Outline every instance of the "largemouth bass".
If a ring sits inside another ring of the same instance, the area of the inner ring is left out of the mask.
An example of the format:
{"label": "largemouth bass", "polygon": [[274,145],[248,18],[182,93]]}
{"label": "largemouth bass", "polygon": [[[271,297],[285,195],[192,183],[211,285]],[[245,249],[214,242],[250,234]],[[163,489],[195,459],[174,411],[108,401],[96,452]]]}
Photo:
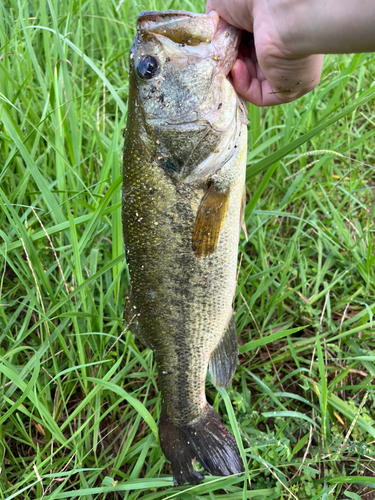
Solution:
{"label": "largemouth bass", "polygon": [[235,439],[222,424],[219,416],[206,401],[205,382],[208,365],[215,386],[228,386],[236,369],[238,354],[237,336],[233,318],[232,303],[235,289],[238,243],[243,210],[247,139],[246,122],[246,108],[235,92],[227,76],[236,57],[239,41],[239,31],[219,19],[218,14],[202,15],[179,11],[142,12],[138,19],[136,36],[130,52],[129,102],[124,154],[123,187],[123,225],[127,259],[131,281],[131,289],[125,309],[130,328],[154,353],[158,369],[158,382],[162,397],[162,411],[159,424],[159,432],[162,451],[171,463],[175,484],[198,483],[204,476],[193,468],[193,461],[196,457],[206,470],[216,476],[243,472],[243,465]]}

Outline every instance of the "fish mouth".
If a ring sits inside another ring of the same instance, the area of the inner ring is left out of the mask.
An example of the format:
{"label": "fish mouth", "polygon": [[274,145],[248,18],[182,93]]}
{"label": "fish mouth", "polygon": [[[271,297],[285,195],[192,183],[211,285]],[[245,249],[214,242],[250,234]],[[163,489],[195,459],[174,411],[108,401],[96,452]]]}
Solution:
{"label": "fish mouth", "polygon": [[220,18],[217,12],[213,11],[209,14],[196,14],[184,11],[175,11],[171,10],[162,12],[154,11],[143,11],[139,16],[137,22],[138,29],[153,35],[160,39],[160,37],[165,37],[179,46],[190,47],[195,47],[201,44],[207,46],[212,57],[219,62],[221,72],[227,75],[236,59],[241,36],[241,31]]}
{"label": "fish mouth", "polygon": [[153,11],[147,12],[143,11],[139,16],[137,22],[137,26],[142,29],[146,30],[155,34],[159,34],[167,37],[176,43],[181,44],[195,46],[203,42],[211,42],[217,29],[219,22],[219,17],[217,13],[213,15],[195,14],[184,11],[175,11],[171,10],[162,12]]}

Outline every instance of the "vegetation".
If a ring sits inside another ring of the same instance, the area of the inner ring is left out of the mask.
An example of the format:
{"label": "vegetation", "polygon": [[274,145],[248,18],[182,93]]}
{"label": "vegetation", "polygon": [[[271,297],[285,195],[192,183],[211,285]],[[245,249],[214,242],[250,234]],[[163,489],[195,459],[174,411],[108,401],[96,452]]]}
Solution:
{"label": "vegetation", "polygon": [[8,0],[0,6],[0,499],[212,499],[375,499],[375,366],[373,316],[375,309],[374,196],[375,54],[326,57],[322,81],[313,93],[291,104],[267,109],[249,108],[248,199],[246,218],[248,240],[241,236],[235,318],[240,342],[240,363],[231,388],[217,391],[207,382],[207,396],[237,438],[247,465],[245,477],[207,477],[202,485],[173,488],[170,468],[159,447],[157,434],[160,400],[152,352],[142,347],[123,324],[123,305],[129,281],[124,255],[121,222],[121,157],[127,105],[127,56],[135,29],[136,17],[140,10],[182,9],[203,12],[204,0],[122,0],[103,2],[96,0]]}

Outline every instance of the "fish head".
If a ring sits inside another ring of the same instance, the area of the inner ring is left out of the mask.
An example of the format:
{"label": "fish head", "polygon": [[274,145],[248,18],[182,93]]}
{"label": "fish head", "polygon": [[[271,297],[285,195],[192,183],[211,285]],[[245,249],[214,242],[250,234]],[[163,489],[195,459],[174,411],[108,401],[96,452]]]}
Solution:
{"label": "fish head", "polygon": [[136,36],[130,52],[129,97],[129,111],[138,134],[144,135],[143,140],[157,144],[155,154],[161,161],[164,167],[185,177],[204,159],[215,150],[223,132],[233,120],[233,116],[236,105],[236,95],[227,77],[236,58],[240,39],[240,31],[226,23],[214,12],[209,15],[197,14],[181,11],[166,11],[164,12],[142,12],[138,18]]}

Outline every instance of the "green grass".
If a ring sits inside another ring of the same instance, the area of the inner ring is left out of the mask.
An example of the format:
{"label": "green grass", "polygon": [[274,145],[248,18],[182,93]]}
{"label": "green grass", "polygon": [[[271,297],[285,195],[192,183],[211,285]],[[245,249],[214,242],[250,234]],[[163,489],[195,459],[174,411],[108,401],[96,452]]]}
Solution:
{"label": "green grass", "polygon": [[202,499],[375,499],[375,345],[374,338],[375,288],[374,197],[375,55],[327,56],[322,81],[313,93],[289,105],[266,109],[249,108],[248,195],[246,218],[248,241],[242,235],[239,250],[240,269],[236,294],[236,322],[240,346],[240,364],[230,389],[217,391],[207,383],[207,396],[238,440],[247,464],[245,477],[207,478],[202,485],[173,488],[170,469],[156,440],[160,401],[152,353],[136,342],[123,323],[123,304],[129,281],[121,235],[121,157],[127,105],[127,54],[134,34],[136,17],[140,10],[173,8],[203,12],[204,1],[123,1],[111,2],[64,0],[8,0],[0,5],[0,480],[0,499]]}

